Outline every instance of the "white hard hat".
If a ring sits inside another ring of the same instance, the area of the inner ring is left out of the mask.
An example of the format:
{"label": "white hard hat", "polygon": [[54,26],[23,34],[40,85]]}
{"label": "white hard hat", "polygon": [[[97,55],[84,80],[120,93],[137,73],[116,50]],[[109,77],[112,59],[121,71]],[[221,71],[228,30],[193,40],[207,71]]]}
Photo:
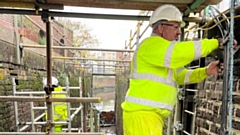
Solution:
{"label": "white hard hat", "polygon": [[179,22],[181,23],[181,27],[184,27],[185,24],[182,19],[182,14],[178,8],[173,5],[167,4],[160,6],[156,9],[155,10],[150,18],[149,23],[150,26],[152,27],[153,24],[160,20],[173,21]]}
{"label": "white hard hat", "polygon": [[[58,80],[54,77],[52,77],[52,85],[57,87],[58,85]],[[47,84],[47,79],[46,77],[43,81],[44,88]]]}

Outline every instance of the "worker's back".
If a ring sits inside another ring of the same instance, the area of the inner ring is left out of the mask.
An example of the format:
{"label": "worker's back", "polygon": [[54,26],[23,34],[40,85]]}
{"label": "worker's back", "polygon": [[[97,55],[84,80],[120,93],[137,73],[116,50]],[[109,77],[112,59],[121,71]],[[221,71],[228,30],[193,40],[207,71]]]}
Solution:
{"label": "worker's back", "polygon": [[[67,119],[67,103],[65,102],[55,102],[53,103],[54,113],[54,121],[62,121]],[[52,94],[52,97],[57,98],[65,98],[66,96],[66,94]],[[54,88],[54,92],[61,92],[63,91],[61,86],[57,86],[59,87]]]}
{"label": "worker's back", "polygon": [[[67,103],[65,102],[53,102],[53,113],[54,111],[53,117],[54,121],[66,121],[68,116],[67,111]],[[54,92],[63,92],[62,87],[58,84],[58,80],[54,77],[52,77],[52,85],[54,89]],[[54,132],[62,132],[62,129],[64,125],[56,124],[55,124],[54,128]],[[66,94],[52,93],[52,97],[55,98],[66,98]],[[47,82],[46,78],[43,82],[45,88],[47,86]],[[48,119],[47,112],[46,113],[46,119]]]}

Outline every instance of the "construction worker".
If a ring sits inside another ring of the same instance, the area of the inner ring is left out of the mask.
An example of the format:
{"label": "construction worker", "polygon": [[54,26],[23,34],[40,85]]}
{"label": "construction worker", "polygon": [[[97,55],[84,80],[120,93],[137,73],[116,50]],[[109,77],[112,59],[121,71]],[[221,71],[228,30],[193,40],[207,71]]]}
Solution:
{"label": "construction worker", "polygon": [[183,67],[195,60],[197,60],[202,57],[206,57],[212,51],[218,48],[219,44],[218,40],[214,39],[205,39],[198,41],[177,42],[177,41],[181,33],[180,29],[183,24],[181,13],[177,7],[167,4],[159,7],[155,10],[150,18],[149,23],[153,30],[151,36],[143,40],[139,46],[138,45],[132,59],[130,74],[130,81],[129,88],[126,95],[125,100],[122,104],[123,114],[123,121],[124,135],[162,135],[163,126],[164,124],[163,119],[169,116],[173,109],[177,99],[177,86],[183,84],[196,83],[201,81],[211,75],[219,75],[218,68],[219,61],[212,62],[207,67],[190,70]]}
{"label": "construction worker", "polygon": [[[54,121],[66,121],[68,117],[67,112],[67,103],[65,102],[54,102],[53,105],[54,116],[53,117]],[[58,80],[54,77],[52,77],[52,87],[54,88],[54,92],[61,92],[63,91],[61,86],[59,85]],[[54,128],[54,132],[62,132],[63,125],[57,124],[55,124]],[[66,96],[66,94],[52,94],[52,97],[57,98],[65,98]],[[45,78],[43,82],[45,88],[47,85],[47,79]],[[46,114],[46,118],[47,120],[47,116]]]}

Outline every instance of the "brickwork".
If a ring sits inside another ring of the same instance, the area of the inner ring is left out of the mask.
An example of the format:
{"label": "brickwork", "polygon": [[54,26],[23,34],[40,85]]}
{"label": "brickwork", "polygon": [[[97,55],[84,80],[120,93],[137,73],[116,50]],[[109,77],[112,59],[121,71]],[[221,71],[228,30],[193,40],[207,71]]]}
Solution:
{"label": "brickwork", "polygon": [[[53,41],[53,45],[60,46],[61,46],[61,40],[65,41],[64,42],[64,45],[69,46],[73,46],[73,43],[71,42],[69,42],[73,40],[73,32],[70,30],[64,27],[65,26],[61,24],[55,21],[54,20],[53,33],[53,34],[56,39],[57,39],[59,40],[55,40]],[[58,49],[54,50],[56,52],[60,54],[63,54],[63,56],[70,57],[72,56],[72,54],[69,50],[65,50],[65,52],[62,52],[64,51],[59,49],[57,50]]]}
{"label": "brickwork", "polygon": [[[0,40],[0,73],[1,77],[0,82],[0,95],[5,96],[12,95],[13,85],[12,87],[12,82],[11,78],[14,77],[16,78],[16,91],[42,91],[42,77],[46,77],[46,58],[43,56],[31,51],[25,50],[24,53],[23,64],[16,64],[16,48],[13,44]],[[9,132],[16,131],[16,127],[14,109],[13,102],[0,102],[0,132]],[[77,73],[73,74],[73,68],[68,66],[64,67],[63,61],[53,61],[53,75],[61,79],[61,74],[65,74],[69,76],[70,84],[73,86],[78,86],[78,79],[71,79],[72,78],[78,78],[79,74]],[[18,102],[18,115],[20,124],[20,128],[23,127],[25,122],[30,122],[31,115],[30,108],[30,103],[26,102]],[[44,112],[42,111],[35,111],[35,118]],[[59,80],[62,85],[65,84],[65,78]],[[34,106],[43,106],[43,103],[34,103]],[[78,95],[79,91],[75,91],[70,95]],[[77,125],[75,120],[71,125]],[[25,130],[30,131],[31,129],[30,127]]]}
{"label": "brickwork", "polygon": [[[42,77],[46,77],[46,49],[25,48],[21,51],[22,57],[20,64],[16,64],[16,41],[14,31],[13,20],[13,16],[9,14],[1,14],[0,17],[0,82],[0,95],[5,96],[12,95],[12,91],[13,87],[11,78],[14,77],[16,78],[16,91],[42,91]],[[65,86],[65,79],[68,75],[70,83],[70,86],[78,86],[78,78],[80,75],[80,73],[75,71],[72,66],[67,65],[63,64],[64,60],[54,60],[52,70],[54,76],[56,76],[59,80],[60,85]],[[13,102],[0,102],[0,132],[11,132],[17,130],[15,120],[15,116]],[[39,32],[40,28],[35,25],[24,16],[24,27],[22,33],[19,28],[19,33],[24,35],[23,42],[29,44],[38,44]],[[19,128],[23,127],[25,122],[30,122],[31,115],[30,108],[30,103],[26,102],[18,102],[18,112]],[[41,28],[45,29],[45,25],[39,16],[27,16],[33,21],[37,23]],[[53,29],[54,34],[57,34],[55,38],[60,40],[62,37],[62,35],[57,33],[64,33],[64,30],[59,23],[52,23],[57,25],[57,29],[61,29],[57,32],[56,29]],[[71,41],[73,34],[70,30],[66,30],[65,33],[66,34],[65,38]],[[73,127],[77,127],[79,123],[79,118],[75,117],[72,123]],[[74,90],[70,92],[71,97],[79,96],[79,90]],[[42,111],[34,111],[35,118],[41,114],[42,114]],[[43,103],[34,103],[34,106],[43,106]],[[75,103],[76,104],[70,104],[74,107],[78,107],[80,105]],[[59,54],[53,51],[52,55],[59,56]],[[31,126],[25,130],[26,131],[31,131]],[[71,45],[70,42],[64,42],[68,45]],[[40,120],[46,120],[44,118]]]}
{"label": "brickwork", "polygon": [[[211,76],[206,79],[204,86],[204,88],[199,88],[199,90],[197,94],[198,99],[197,102],[197,109],[195,135],[219,135],[220,133],[221,119],[222,100],[222,96],[226,96],[227,95],[222,95],[223,83],[223,77],[219,76]],[[238,51],[234,56],[233,80],[233,102],[232,127],[233,135],[239,135],[240,133],[240,80],[239,82],[240,76],[240,69],[239,71],[240,63],[240,51]],[[234,33],[234,37],[238,42],[239,45],[240,41],[240,34],[239,29],[240,29],[239,25],[236,25],[239,23],[240,19],[235,19]],[[215,27],[215,28],[208,31],[207,34],[208,38],[211,38],[217,35],[221,35],[218,29],[218,27]],[[213,59],[206,58],[206,62],[213,61]],[[235,14],[239,14],[240,12],[240,11],[236,9]],[[228,114],[228,110],[227,108],[227,112]],[[228,128],[228,123],[227,126]]]}
{"label": "brickwork", "polygon": [[[46,24],[42,21],[40,16],[23,16],[23,28],[21,31],[20,26],[20,21],[19,21],[18,22],[19,28],[19,33],[23,35],[26,38],[32,41],[32,44],[46,44],[46,42],[41,40],[46,40],[44,39],[40,39],[40,31],[42,28],[44,32],[46,29]],[[53,45],[59,46],[60,45],[59,43],[61,39],[64,39],[64,44],[67,46],[72,46],[73,43],[71,42],[73,38],[73,33],[70,29],[64,28],[65,27],[61,24],[55,21],[54,20],[52,24],[53,26],[53,33],[54,37],[53,41]],[[2,38],[1,36],[0,39],[13,43],[14,39],[14,27],[13,23],[14,23],[13,17],[14,19],[13,15],[9,14],[1,14],[0,17],[0,27],[3,27],[0,29],[0,33],[4,33],[6,34],[1,34]],[[66,55],[64,56],[72,56],[72,54],[70,51],[66,51]],[[55,52],[60,54],[62,53],[59,52],[63,50],[56,49]],[[12,36],[8,37],[10,31]],[[18,16],[17,15],[18,21],[20,17],[19,15]],[[30,20],[28,19],[26,18],[30,18]]]}
{"label": "brickwork", "polygon": [[6,27],[10,29],[13,29],[13,15],[7,14],[0,14],[0,25]]}
{"label": "brickwork", "polygon": [[[0,40],[3,40],[10,43],[14,43],[15,42],[14,31],[11,30],[11,29],[0,24],[0,33],[2,33],[0,36]],[[0,19],[1,21],[1,17]]]}
{"label": "brickwork", "polygon": [[[196,120],[195,122],[196,126],[196,130],[195,134],[198,135],[218,135],[220,134],[221,118],[222,92],[223,84],[223,76],[211,76],[206,79],[204,86],[204,88],[198,91],[197,96],[197,101]],[[234,135],[240,134],[240,114],[239,116],[240,110],[240,94],[239,89],[240,83],[239,76],[240,74],[238,72],[234,72],[233,91],[233,112],[232,116],[233,116],[232,122],[233,132]],[[238,59],[236,57],[234,66],[239,68]]]}
{"label": "brickwork", "polygon": [[[27,72],[23,66],[19,66],[7,63],[1,63],[0,71],[2,75],[4,75],[3,79],[1,80],[0,81],[0,95],[3,96],[9,96],[13,94],[13,90],[12,77],[16,77],[16,90],[17,92],[22,91],[42,91],[41,77],[39,75],[35,74],[32,72]],[[0,112],[0,132],[16,131],[15,115],[14,110],[13,102],[0,102],[1,109]],[[26,102],[18,102],[18,116],[20,124],[20,128],[23,127],[25,122],[30,122],[30,103]],[[39,116],[43,111],[35,111],[35,116]],[[43,103],[37,103],[34,105],[39,106]]]}

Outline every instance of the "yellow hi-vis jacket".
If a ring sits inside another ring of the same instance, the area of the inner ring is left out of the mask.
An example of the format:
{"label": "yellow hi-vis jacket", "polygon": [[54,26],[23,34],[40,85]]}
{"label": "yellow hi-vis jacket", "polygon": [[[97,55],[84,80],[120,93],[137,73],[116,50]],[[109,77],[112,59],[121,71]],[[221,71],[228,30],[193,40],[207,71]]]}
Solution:
{"label": "yellow hi-vis jacket", "polygon": [[[54,113],[54,121],[60,121],[58,120],[64,121],[62,120],[67,120],[68,115],[67,114],[67,102],[55,102],[53,103]],[[66,95],[64,94],[52,94],[52,97],[57,98],[66,98]],[[57,92],[61,92],[63,91],[61,86],[59,86],[53,89],[55,90],[53,91]]]}
{"label": "yellow hi-vis jacket", "polygon": [[[53,105],[54,117],[53,115],[54,121],[66,121],[68,117],[67,107],[67,103],[65,102],[54,102]],[[66,98],[66,95],[64,94],[52,94],[52,97],[57,98]],[[59,87],[54,88],[54,92],[61,92],[63,91],[61,86],[57,86]],[[57,129],[56,128],[57,128],[62,125],[55,125],[55,129],[55,130],[59,130]]]}
{"label": "yellow hi-vis jacket", "polygon": [[197,60],[202,57],[206,57],[209,53],[218,47],[218,41],[215,39],[206,39],[198,41],[176,42],[175,41],[171,42],[161,37],[156,35],[152,35],[152,36],[142,41],[142,43],[137,47],[132,59],[131,65],[130,82],[129,88],[126,95],[125,100],[122,104],[123,111],[138,111],[143,110],[154,111],[164,117],[168,117],[173,109],[177,99],[177,85],[184,84],[192,83],[196,83],[204,80],[207,76],[206,72],[206,68],[200,68],[193,70],[189,70],[183,67],[190,63],[194,60]]}

